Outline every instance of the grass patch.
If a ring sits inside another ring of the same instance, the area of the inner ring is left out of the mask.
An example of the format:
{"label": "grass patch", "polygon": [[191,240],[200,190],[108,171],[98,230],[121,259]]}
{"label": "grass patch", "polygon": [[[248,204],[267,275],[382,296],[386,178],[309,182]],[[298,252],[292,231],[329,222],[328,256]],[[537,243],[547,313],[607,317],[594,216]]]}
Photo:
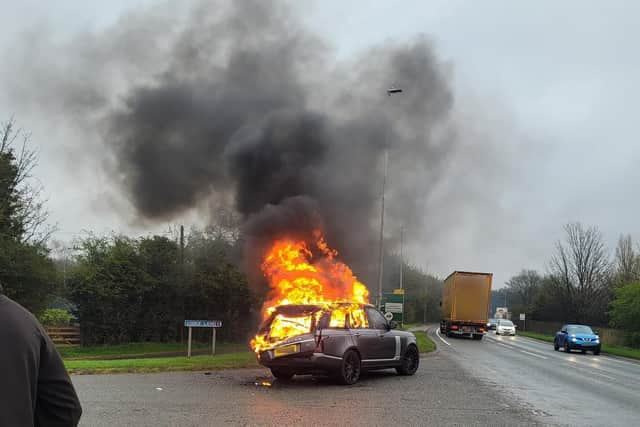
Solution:
{"label": "grass patch", "polygon": [[612,345],[602,344],[602,351],[613,355],[635,359],[640,360],[640,349],[627,347],[623,346]]}
{"label": "grass patch", "polygon": [[425,331],[417,331],[413,332],[416,337],[418,348],[421,353],[428,353],[433,351],[436,349],[436,345],[427,334]]}
{"label": "grass patch", "polygon": [[[608,354],[640,360],[640,349],[632,348],[623,346],[615,345],[601,344],[601,351]],[[547,335],[533,332],[525,331],[519,331],[518,334],[524,336],[548,342],[553,343],[555,337]]]}
{"label": "grass patch", "polygon": [[194,356],[188,360],[185,356],[177,357],[169,357],[134,359],[100,360],[65,360],[64,365],[71,374],[95,374],[118,373],[144,373],[168,371],[191,371],[254,367],[258,366],[254,352],[247,352],[230,353],[211,356]]}
{"label": "grass patch", "polygon": [[[78,346],[58,345],[57,348],[63,359],[68,360],[93,360],[124,359],[169,356],[177,356],[181,353],[187,354],[187,343],[160,343],[144,342],[142,343],[133,343],[117,345],[84,346]],[[216,353],[221,354],[242,352],[247,350],[247,343],[228,343],[216,342]],[[210,352],[211,343],[194,343],[192,345],[192,352]]]}
{"label": "grass patch", "polygon": [[[435,344],[428,335],[426,331],[416,330],[410,331],[416,336],[416,340],[420,353],[428,353],[433,351],[437,348]],[[399,328],[400,330],[407,331],[415,327],[424,326],[424,325],[418,323],[412,324],[405,324]]]}

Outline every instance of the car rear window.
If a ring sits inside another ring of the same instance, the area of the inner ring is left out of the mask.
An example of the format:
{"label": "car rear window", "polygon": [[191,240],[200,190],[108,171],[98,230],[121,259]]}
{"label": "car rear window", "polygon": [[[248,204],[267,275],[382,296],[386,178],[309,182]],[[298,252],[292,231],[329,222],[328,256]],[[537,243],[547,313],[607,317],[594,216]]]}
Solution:
{"label": "car rear window", "polygon": [[287,316],[283,314],[276,314],[271,323],[270,328],[269,337],[273,339],[280,339],[300,335],[311,332],[313,316],[312,314],[297,316]]}
{"label": "car rear window", "polygon": [[268,336],[271,341],[304,334],[310,333],[319,319],[322,312],[319,307],[298,305],[291,305],[287,306],[279,306],[261,326],[259,333]]}

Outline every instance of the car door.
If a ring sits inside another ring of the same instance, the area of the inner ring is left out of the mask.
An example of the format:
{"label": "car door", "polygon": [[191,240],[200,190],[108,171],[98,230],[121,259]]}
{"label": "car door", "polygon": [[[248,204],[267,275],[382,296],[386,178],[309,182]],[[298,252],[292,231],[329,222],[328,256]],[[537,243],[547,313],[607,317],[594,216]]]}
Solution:
{"label": "car door", "polygon": [[563,325],[558,336],[558,343],[560,347],[564,347],[565,346],[568,335],[567,330],[567,325]]}
{"label": "car door", "polygon": [[378,333],[376,329],[371,327],[368,316],[365,312],[363,316],[357,316],[361,320],[356,322],[352,312],[349,317],[349,329],[351,334],[355,341],[362,358],[363,363],[367,364],[370,361],[376,358],[376,350],[379,339]]}
{"label": "car door", "polygon": [[371,358],[377,361],[386,361],[393,360],[399,356],[400,344],[399,337],[389,328],[388,323],[384,316],[379,311],[372,307],[366,307],[366,310],[369,321],[370,330],[374,332],[374,336],[376,339],[371,340],[372,345],[371,352]]}

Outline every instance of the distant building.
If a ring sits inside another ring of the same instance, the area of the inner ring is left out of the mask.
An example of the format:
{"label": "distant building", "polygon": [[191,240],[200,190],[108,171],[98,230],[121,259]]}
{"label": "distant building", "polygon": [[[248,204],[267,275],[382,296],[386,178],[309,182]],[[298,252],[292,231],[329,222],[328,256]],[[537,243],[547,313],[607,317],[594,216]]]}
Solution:
{"label": "distant building", "polygon": [[497,319],[510,319],[512,314],[508,312],[508,308],[506,307],[497,307],[495,313],[494,317]]}

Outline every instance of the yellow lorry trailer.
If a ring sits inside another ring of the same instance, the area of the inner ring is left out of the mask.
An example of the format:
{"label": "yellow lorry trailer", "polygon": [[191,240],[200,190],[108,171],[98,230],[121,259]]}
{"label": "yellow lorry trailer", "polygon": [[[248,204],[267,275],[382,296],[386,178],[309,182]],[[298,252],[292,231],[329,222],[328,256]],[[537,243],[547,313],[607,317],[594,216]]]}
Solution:
{"label": "yellow lorry trailer", "polygon": [[450,337],[455,335],[462,336],[469,336],[477,340],[481,340],[485,333],[490,306],[491,294],[492,273],[486,273],[455,271],[444,280],[441,306],[442,312],[440,328],[440,332]]}

